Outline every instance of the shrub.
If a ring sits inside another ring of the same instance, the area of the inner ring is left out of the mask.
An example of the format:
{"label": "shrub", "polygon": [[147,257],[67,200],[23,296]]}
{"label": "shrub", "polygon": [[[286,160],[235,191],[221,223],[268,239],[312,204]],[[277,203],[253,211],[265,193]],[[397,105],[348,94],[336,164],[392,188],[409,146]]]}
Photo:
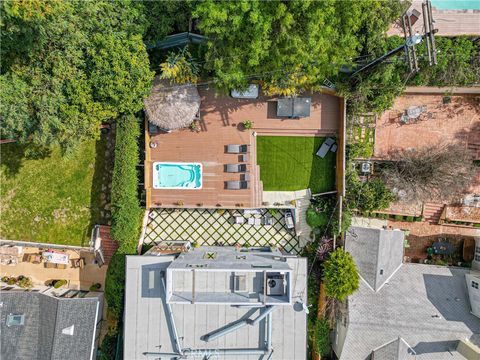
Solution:
{"label": "shrub", "polygon": [[112,205],[112,220],[111,235],[119,244],[119,248],[112,258],[108,269],[105,286],[105,297],[110,310],[115,317],[119,318],[123,308],[123,297],[125,277],[125,254],[136,254],[138,240],[141,228],[142,212],[138,198],[138,182],[136,166],[139,160],[138,138],[140,134],[139,121],[135,116],[129,115],[121,118],[117,123],[114,169],[113,171],[111,199]]}
{"label": "shrub", "polygon": [[1,279],[2,282],[7,283],[9,279],[9,277],[7,276],[3,276]]}
{"label": "shrub", "polygon": [[17,284],[19,287],[29,289],[33,287],[33,283],[31,279],[28,277],[21,277],[21,279],[19,278],[17,282]]}
{"label": "shrub", "polygon": [[413,222],[414,221],[414,217],[412,216],[407,216],[406,219],[407,222]]}
{"label": "shrub", "polygon": [[243,121],[243,127],[246,129],[251,129],[253,126],[253,122],[250,120],[247,120]]}
{"label": "shrub", "polygon": [[8,278],[7,283],[9,285],[15,285],[17,283],[17,279],[13,277],[9,277],[11,278]]}
{"label": "shrub", "polygon": [[351,206],[362,212],[377,210],[382,210],[388,208],[391,202],[395,200],[395,195],[389,190],[381,179],[375,179],[362,183],[358,175],[354,170],[347,175],[347,198]]}
{"label": "shrub", "polygon": [[54,281],[53,286],[56,290],[57,289],[67,284],[67,280],[61,279],[63,280],[58,280]]}
{"label": "shrub", "polygon": [[96,283],[92,285],[91,285],[89,289],[89,291],[97,291],[101,289],[101,285],[100,283]]}
{"label": "shrub", "polygon": [[318,213],[313,206],[310,206],[307,211],[306,221],[309,226],[313,228],[326,226],[328,222],[328,218],[326,213],[322,212]]}
{"label": "shrub", "polygon": [[277,215],[278,214],[278,210],[276,209],[270,208],[272,209],[268,209],[269,214],[273,216]]}
{"label": "shrub", "polygon": [[325,291],[327,296],[342,301],[354,292],[359,288],[359,277],[355,263],[352,257],[348,252],[344,252],[342,248],[337,248],[335,251],[331,252],[328,258],[323,265],[323,280],[325,284]]}
{"label": "shrub", "polygon": [[394,219],[398,221],[403,221],[404,219],[405,218],[401,215],[396,215],[395,214]]}
{"label": "shrub", "polygon": [[324,318],[320,318],[315,321],[313,332],[313,341],[315,353],[322,357],[326,355],[330,352],[330,326],[328,320]]}

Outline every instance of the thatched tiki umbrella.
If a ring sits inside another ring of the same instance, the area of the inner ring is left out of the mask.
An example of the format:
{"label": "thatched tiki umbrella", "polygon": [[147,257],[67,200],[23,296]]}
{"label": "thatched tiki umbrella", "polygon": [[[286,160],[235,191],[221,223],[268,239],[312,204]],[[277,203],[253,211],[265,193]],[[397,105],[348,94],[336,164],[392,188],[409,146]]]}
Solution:
{"label": "thatched tiki umbrella", "polygon": [[196,86],[188,84],[184,85],[172,85],[167,82],[163,81],[156,77],[154,83],[150,96],[144,102],[146,115],[149,121],[153,124],[164,130],[174,130],[188,127],[194,120],[199,110],[201,101]]}

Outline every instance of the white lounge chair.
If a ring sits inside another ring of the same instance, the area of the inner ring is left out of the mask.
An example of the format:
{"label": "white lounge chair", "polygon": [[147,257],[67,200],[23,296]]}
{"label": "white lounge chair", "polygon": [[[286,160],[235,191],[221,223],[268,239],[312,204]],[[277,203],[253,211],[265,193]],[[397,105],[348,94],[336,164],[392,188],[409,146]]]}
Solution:
{"label": "white lounge chair", "polygon": [[237,154],[244,153],[248,153],[249,149],[249,146],[247,145],[240,145],[234,144],[230,144],[226,146],[226,152],[228,153]]}
{"label": "white lounge chair", "polygon": [[333,145],[335,144],[335,139],[328,137],[323,143],[319,149],[316,153],[316,155],[322,158],[324,158],[332,146]]}
{"label": "white lounge chair", "polygon": [[225,184],[226,189],[232,190],[249,189],[250,185],[251,184],[247,181],[226,181]]}
{"label": "white lounge chair", "polygon": [[247,171],[247,167],[246,164],[226,164],[225,167],[225,172],[234,173],[245,172]]}

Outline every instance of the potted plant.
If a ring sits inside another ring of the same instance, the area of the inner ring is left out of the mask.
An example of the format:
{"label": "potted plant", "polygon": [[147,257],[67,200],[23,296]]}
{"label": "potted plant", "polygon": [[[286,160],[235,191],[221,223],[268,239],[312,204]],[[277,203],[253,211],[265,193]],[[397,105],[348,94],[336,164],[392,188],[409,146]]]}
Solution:
{"label": "potted plant", "polygon": [[20,286],[18,287],[29,289],[33,287],[33,283],[31,279],[28,277],[22,276],[20,280],[19,278],[17,281],[17,286]]}
{"label": "potted plant", "polygon": [[63,280],[58,280],[54,281],[53,286],[56,290],[57,289],[67,284],[67,280],[61,279]]}
{"label": "potted plant", "polygon": [[252,129],[253,125],[253,122],[250,120],[245,120],[241,123],[243,124],[243,128],[247,130],[250,129]]}
{"label": "potted plant", "polygon": [[89,291],[97,291],[101,288],[101,284],[100,283],[96,283],[92,285],[91,285],[89,289]]}

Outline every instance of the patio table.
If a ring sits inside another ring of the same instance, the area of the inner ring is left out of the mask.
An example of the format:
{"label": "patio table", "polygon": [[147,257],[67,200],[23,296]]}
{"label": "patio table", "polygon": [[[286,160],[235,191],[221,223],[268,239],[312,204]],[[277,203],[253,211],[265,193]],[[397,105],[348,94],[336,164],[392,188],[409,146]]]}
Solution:
{"label": "patio table", "polygon": [[51,252],[43,252],[43,254],[42,255],[46,262],[58,264],[63,264],[68,265],[69,261],[69,255],[63,253]]}
{"label": "patio table", "polygon": [[433,253],[437,255],[449,255],[453,253],[454,251],[453,245],[451,243],[447,242],[436,242],[432,244]]}

